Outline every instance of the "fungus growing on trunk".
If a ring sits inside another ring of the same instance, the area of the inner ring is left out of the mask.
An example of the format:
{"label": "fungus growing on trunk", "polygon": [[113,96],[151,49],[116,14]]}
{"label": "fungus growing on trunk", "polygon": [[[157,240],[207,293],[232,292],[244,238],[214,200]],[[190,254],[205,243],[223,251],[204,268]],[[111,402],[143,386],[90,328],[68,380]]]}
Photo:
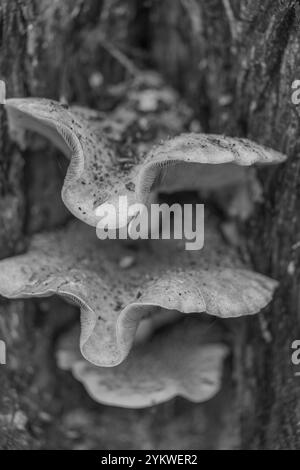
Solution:
{"label": "fungus growing on trunk", "polygon": [[[103,120],[103,115],[88,109],[66,106],[51,100],[32,98],[26,99],[6,99],[5,106],[8,112],[11,135],[19,141],[24,130],[34,131],[46,137],[62,151],[70,160],[62,191],[62,197],[65,204],[76,217],[95,227],[99,221],[95,209],[105,203],[110,203],[118,209],[118,200],[120,196],[127,196],[129,205],[135,202],[149,204],[150,196],[158,192],[170,192],[183,190],[221,191],[229,187],[239,188],[238,199],[242,200],[240,190],[248,192],[248,186],[253,183],[253,173],[246,174],[245,168],[254,165],[264,165],[280,163],[286,159],[284,155],[246,139],[204,134],[182,134],[150,149],[150,144],[146,145],[143,151],[138,144],[128,154],[125,159],[120,158],[120,146],[118,150],[110,136],[107,125]],[[250,210],[246,201],[245,217]],[[240,211],[235,207],[228,212],[236,213]],[[110,119],[116,119],[116,112],[113,112]]]}
{"label": "fungus growing on trunk", "polygon": [[180,321],[167,328],[160,329],[149,341],[134,347],[124,362],[116,367],[109,368],[97,367],[84,360],[80,354],[78,347],[78,330],[70,332],[61,338],[57,352],[57,362],[59,367],[64,370],[70,370],[76,379],[82,383],[88,393],[95,401],[103,404],[129,408],[140,408],[152,406],[169,400],[176,396],[181,396],[193,402],[203,402],[208,400],[218,393],[221,387],[223,362],[230,349],[221,341],[222,333],[216,325],[212,326],[209,322],[197,319],[189,319]]}
{"label": "fungus growing on trunk", "polygon": [[[165,312],[176,311],[184,314],[202,312],[224,318],[255,314],[267,305],[272,298],[277,282],[245,268],[234,249],[225,243],[219,233],[216,220],[206,214],[205,245],[201,251],[184,251],[184,240],[146,240],[135,243],[119,240],[98,241],[92,228],[78,221],[59,231],[34,236],[26,254],[0,261],[0,295],[9,298],[43,297],[57,294],[81,306],[81,332],[80,345],[83,356],[97,366],[115,366],[123,361],[131,349],[139,321],[156,313],[163,316]],[[135,262],[125,270],[120,267],[120,260],[134,254]]]}
{"label": "fungus growing on trunk", "polygon": [[[150,72],[138,76],[126,91],[117,96],[119,104],[105,113],[77,106],[70,106],[50,100],[37,98],[5,99],[5,83],[0,81],[0,86],[3,90],[1,103],[6,107],[11,137],[23,148],[27,145],[26,131],[34,132],[50,140],[70,160],[62,190],[62,199],[72,214],[89,225],[96,226],[98,219],[94,209],[105,202],[116,201],[119,195],[128,195],[128,202],[135,200],[133,176],[136,164],[153,144],[168,136],[176,135],[185,128],[190,116],[190,110],[173,89],[165,85],[159,75]],[[145,98],[148,103],[151,95],[152,105],[145,110]]]}

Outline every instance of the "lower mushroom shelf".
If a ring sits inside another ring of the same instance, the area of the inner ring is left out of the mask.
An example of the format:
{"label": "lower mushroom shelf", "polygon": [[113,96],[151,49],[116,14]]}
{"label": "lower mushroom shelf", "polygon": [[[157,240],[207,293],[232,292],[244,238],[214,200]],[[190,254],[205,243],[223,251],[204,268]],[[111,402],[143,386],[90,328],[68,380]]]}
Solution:
{"label": "lower mushroom shelf", "polygon": [[[139,321],[143,318],[155,314],[163,314],[174,310],[185,314],[203,312],[225,318],[257,313],[269,303],[277,285],[276,281],[244,268],[236,252],[224,242],[218,232],[217,225],[212,217],[207,217],[205,223],[205,245],[201,251],[184,251],[184,242],[176,240],[147,240],[135,242],[113,240],[99,241],[92,228],[78,221],[70,224],[62,230],[34,236],[26,254],[0,261],[0,294],[8,298],[42,297],[57,294],[81,306],[81,327],[80,346],[83,356],[95,365],[104,367],[115,366],[123,361],[131,349]],[[134,262],[126,269],[122,268],[122,260],[130,255]]]}
{"label": "lower mushroom shelf", "polygon": [[221,386],[223,361],[228,352],[228,347],[220,342],[221,332],[217,326],[203,320],[185,319],[170,326],[161,329],[149,341],[135,346],[121,365],[109,368],[96,367],[82,358],[78,346],[79,331],[73,331],[61,339],[57,355],[59,367],[66,370],[71,370],[75,378],[82,383],[91,397],[99,403],[130,408],[141,408],[159,404],[169,400],[176,396],[181,396],[193,402],[202,402],[211,399],[219,390]]}

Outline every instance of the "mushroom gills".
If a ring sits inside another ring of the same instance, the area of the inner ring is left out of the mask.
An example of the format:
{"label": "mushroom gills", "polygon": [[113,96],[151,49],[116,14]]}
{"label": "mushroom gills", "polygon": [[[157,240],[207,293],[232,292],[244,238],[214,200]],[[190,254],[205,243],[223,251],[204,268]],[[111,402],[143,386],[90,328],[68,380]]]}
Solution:
{"label": "mushroom gills", "polygon": [[[76,217],[90,225],[97,226],[99,219],[95,211],[104,204],[109,203],[118,208],[119,196],[127,196],[131,204],[135,202],[152,204],[151,193],[163,192],[168,193],[180,190],[198,190],[203,200],[205,193],[216,192],[224,197],[229,215],[242,213],[242,218],[246,218],[251,211],[251,181],[253,177],[247,168],[256,165],[266,165],[282,163],[286,159],[285,155],[246,139],[209,134],[182,134],[165,141],[160,145],[152,147],[150,143],[146,143],[146,151],[142,151],[138,144],[132,147],[122,163],[124,148],[114,145],[103,125],[103,115],[97,117],[96,112],[88,109],[80,110],[76,107],[65,107],[61,104],[50,100],[30,98],[31,99],[9,99],[4,103],[8,113],[12,136],[18,139],[25,129],[33,130],[47,137],[71,159],[62,190],[62,197],[65,204]],[[225,198],[224,191],[234,192],[237,188],[236,198]],[[241,191],[245,191],[243,196],[244,202],[241,210],[236,202],[240,197]],[[125,223],[130,223],[130,216]]]}

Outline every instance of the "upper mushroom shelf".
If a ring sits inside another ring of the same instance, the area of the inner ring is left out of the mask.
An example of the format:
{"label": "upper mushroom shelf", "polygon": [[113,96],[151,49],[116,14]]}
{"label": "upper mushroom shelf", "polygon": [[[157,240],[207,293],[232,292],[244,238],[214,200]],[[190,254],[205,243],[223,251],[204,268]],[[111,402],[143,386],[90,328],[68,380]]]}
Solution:
{"label": "upper mushroom shelf", "polygon": [[[51,100],[35,98],[7,99],[5,105],[9,119],[9,125],[12,137],[24,144],[24,130],[34,131],[46,137],[64,153],[70,161],[62,190],[62,197],[65,204],[75,216],[89,225],[96,226],[99,219],[94,210],[106,201],[117,206],[118,197],[126,194],[129,203],[139,202],[148,204],[151,193],[186,190],[217,190],[234,185],[247,185],[247,173],[244,168],[256,164],[260,165],[280,163],[285,160],[285,155],[245,139],[203,134],[189,133],[173,137],[184,129],[188,114],[187,110],[174,92],[160,83],[140,83],[136,90],[128,93],[127,101],[106,115],[89,109],[67,106]],[[128,146],[124,145],[124,135],[135,125],[138,129],[136,141]],[[139,141],[138,134],[153,132],[153,124],[156,128],[155,135],[146,141]],[[171,136],[170,139],[158,144],[158,142]]]}

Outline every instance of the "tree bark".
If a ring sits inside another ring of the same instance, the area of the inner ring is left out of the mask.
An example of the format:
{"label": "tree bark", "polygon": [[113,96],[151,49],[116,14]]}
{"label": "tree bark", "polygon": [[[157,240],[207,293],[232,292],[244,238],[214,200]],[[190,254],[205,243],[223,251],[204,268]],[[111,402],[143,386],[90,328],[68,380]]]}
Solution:
{"label": "tree bark", "polygon": [[272,448],[295,449],[300,447],[299,419],[300,415],[300,381],[294,376],[291,361],[291,345],[294,339],[300,338],[299,313],[299,251],[298,247],[300,228],[299,206],[300,200],[299,177],[300,173],[299,152],[299,108],[291,103],[292,82],[300,77],[300,4],[296,1],[250,0],[196,1],[163,1],[157,8],[154,22],[156,34],[152,46],[158,65],[195,106],[205,131],[247,137],[288,154],[288,162],[271,173],[259,170],[259,177],[263,187],[264,196],[246,230],[252,262],[256,269],[280,281],[280,287],[271,308],[260,318],[245,319],[245,334],[239,348],[242,359],[242,374],[238,374],[242,432],[242,448]]}
{"label": "tree bark", "polygon": [[[45,96],[105,109],[105,99],[93,84],[96,78],[109,84],[118,82],[133,73],[135,67],[154,64],[183,95],[194,109],[204,131],[247,137],[288,154],[287,163],[272,171],[259,170],[258,175],[263,187],[263,198],[245,229],[249,243],[249,254],[255,269],[279,280],[280,286],[271,307],[260,316],[243,320],[240,325],[243,335],[236,346],[235,371],[238,392],[236,416],[241,422],[242,448],[272,448],[295,449],[300,447],[300,379],[294,378],[291,362],[291,342],[300,337],[299,308],[300,259],[298,247],[300,228],[299,108],[291,103],[292,81],[300,78],[300,7],[297,0],[168,0],[151,2],[80,0],[54,2],[50,0],[0,0],[1,47],[0,78],[6,80],[8,96]],[[0,301],[0,338],[7,342],[8,367],[0,366],[1,382],[0,405],[0,448],[160,448],[207,448],[232,446],[213,431],[207,436],[198,423],[190,433],[190,420],[223,423],[226,419],[220,400],[212,401],[207,410],[201,405],[188,405],[179,400],[150,410],[132,411],[111,409],[95,405],[74,382],[55,370],[53,348],[57,335],[77,314],[77,310],[56,299],[25,303]],[[51,149],[52,157],[39,164],[39,150],[32,149],[29,161],[8,139],[4,113],[0,109],[0,256],[5,257],[23,250],[29,233],[60,225],[69,217],[58,197],[62,177],[59,155]],[[171,431],[175,437],[172,442],[165,437]]]}

